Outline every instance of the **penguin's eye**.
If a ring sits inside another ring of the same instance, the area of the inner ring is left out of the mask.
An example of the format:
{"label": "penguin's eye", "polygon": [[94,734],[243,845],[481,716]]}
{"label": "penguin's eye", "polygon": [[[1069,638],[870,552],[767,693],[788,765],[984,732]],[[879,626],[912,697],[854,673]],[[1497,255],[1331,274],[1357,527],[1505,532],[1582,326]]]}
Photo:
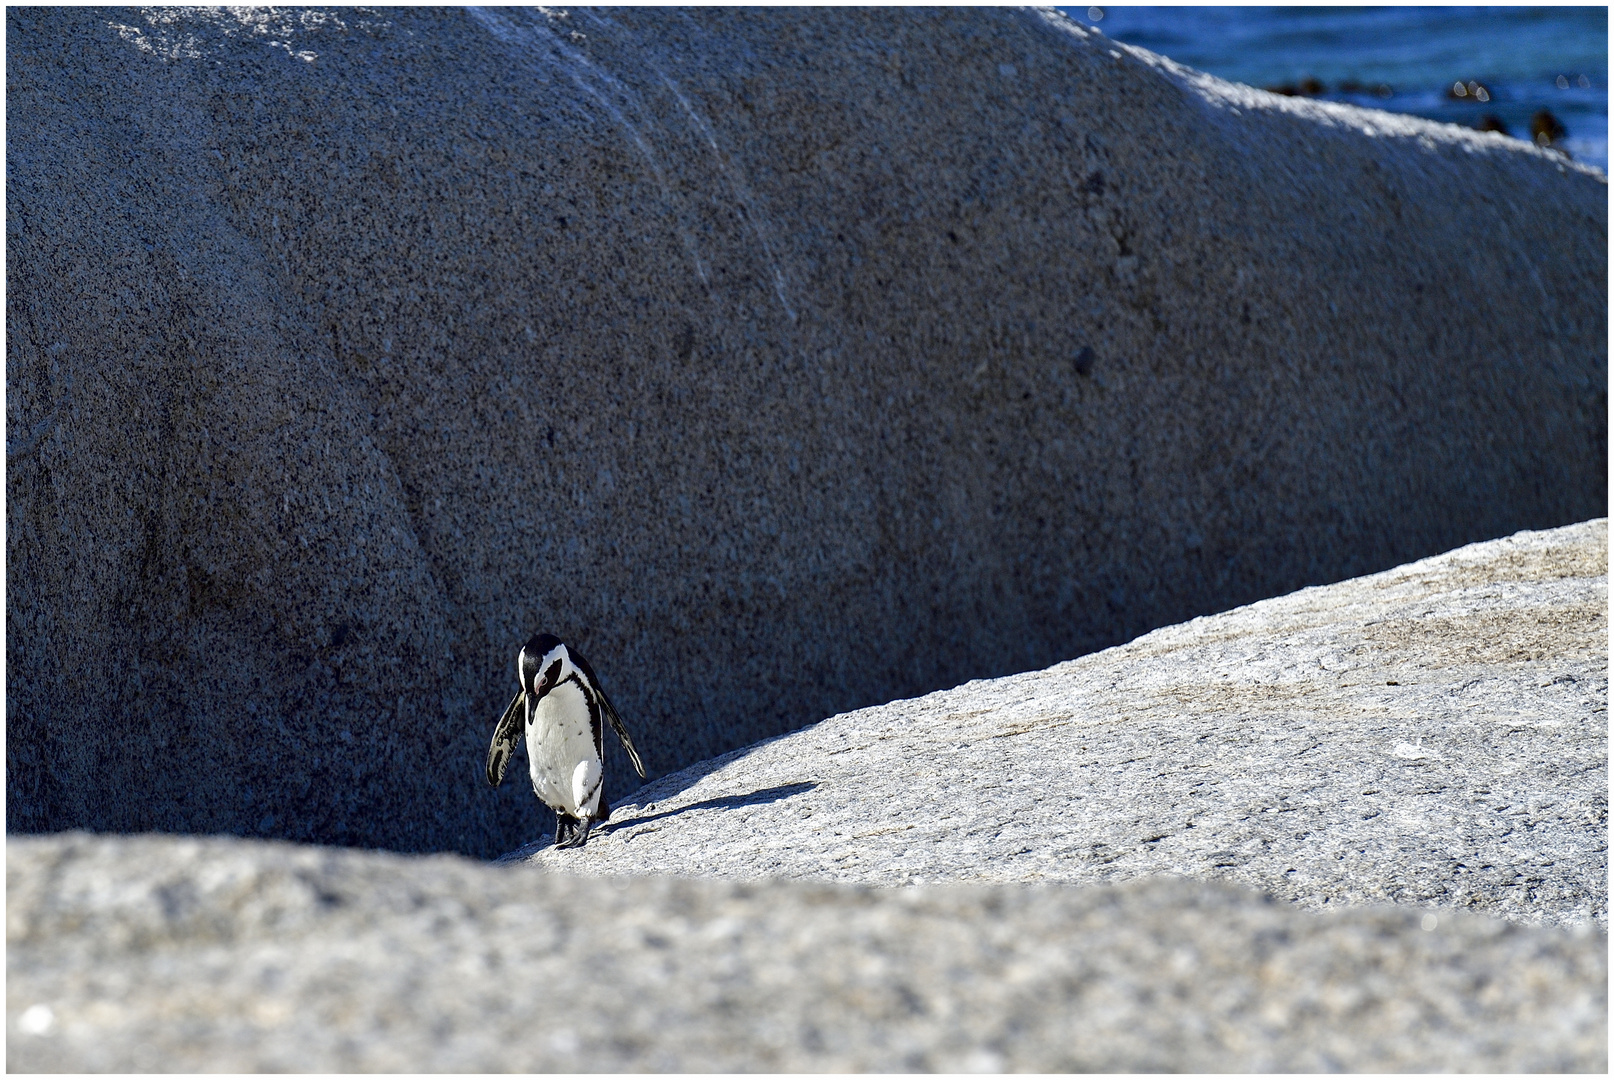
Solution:
{"label": "penguin's eye", "polygon": [[555,685],[561,671],[562,663],[558,660],[550,664],[548,668],[541,671],[534,676],[534,683],[533,692],[536,697],[541,697],[549,691]]}

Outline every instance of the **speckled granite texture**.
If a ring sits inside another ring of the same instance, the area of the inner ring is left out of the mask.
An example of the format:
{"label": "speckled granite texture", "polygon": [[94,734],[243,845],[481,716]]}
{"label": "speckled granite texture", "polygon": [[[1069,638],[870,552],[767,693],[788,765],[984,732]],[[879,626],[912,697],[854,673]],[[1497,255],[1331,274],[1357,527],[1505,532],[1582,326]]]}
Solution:
{"label": "speckled granite texture", "polygon": [[1528,927],[1472,915],[1377,908],[1319,916],[1231,887],[1168,879],[1088,888],[992,886],[885,889],[829,884],[576,876],[480,865],[450,855],[419,858],[253,841],[69,835],[15,839],[7,846],[7,1071],[563,1071],[1605,1071],[1607,1059],[1607,936],[1595,928]]}
{"label": "speckled granite texture", "polygon": [[[1055,14],[1006,10],[227,11],[7,9],[7,829],[218,831],[491,855],[531,837],[538,808],[520,783],[491,794],[479,776],[490,728],[512,691],[515,646],[538,628],[568,637],[594,661],[656,775],[845,710],[1064,660],[1186,618],[1493,537],[1606,514],[1606,178],[1514,140],[1228,86],[1082,31]],[[613,798],[630,773],[612,748]]]}
{"label": "speckled granite texture", "polygon": [[505,866],[233,839],[64,835],[13,838],[7,848],[7,1068],[12,1071],[848,1071],[1606,1071],[1607,1060],[1607,520],[1477,544],[1393,570],[1173,626],[1078,661],[835,717],[648,785],[582,851],[514,853]]}
{"label": "speckled granite texture", "polygon": [[1602,520],[1475,545],[1377,575],[1304,591],[1154,632],[1129,644],[1049,668],[846,714],[643,787],[581,851],[556,851],[545,842],[511,854],[571,872],[808,878],[877,884],[1034,881],[1092,885],[1167,874],[1237,883],[1314,910],[1385,902],[1477,911],[1531,924],[1607,926],[1607,521]]}

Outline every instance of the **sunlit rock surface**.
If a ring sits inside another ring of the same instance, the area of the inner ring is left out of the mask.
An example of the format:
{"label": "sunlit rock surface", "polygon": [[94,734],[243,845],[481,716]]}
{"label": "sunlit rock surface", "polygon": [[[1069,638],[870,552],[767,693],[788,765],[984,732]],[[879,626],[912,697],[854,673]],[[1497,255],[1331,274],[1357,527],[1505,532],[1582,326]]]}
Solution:
{"label": "sunlit rock surface", "polygon": [[582,851],[554,851],[545,840],[513,854],[567,871],[797,877],[877,884],[1034,881],[1090,884],[1164,874],[1246,885],[1313,910],[1382,902],[1478,911],[1525,923],[1607,926],[1607,521],[1600,520],[1475,545],[1368,577],[1311,589],[1157,631],[1124,645],[1054,667],[846,714],[644,787]]}
{"label": "sunlit rock surface", "polygon": [[[1514,532],[1606,514],[1606,178],[1520,141],[1228,86],[1082,30],[1055,13],[1000,10],[120,10],[7,8],[7,829],[220,832],[494,856],[531,837],[532,798],[519,782],[489,793],[480,768],[492,725],[514,690],[514,650],[537,629],[562,634],[598,668],[656,776],[860,706],[1059,662],[1184,619]],[[1161,763],[1172,810],[1082,841],[1109,846],[1059,858],[958,817],[956,841],[1033,877],[1151,842],[1161,865],[1181,856],[1193,810],[1188,745]],[[1365,759],[1442,739],[1398,718],[1421,690],[1361,699],[1386,726],[1360,747]],[[855,813],[905,828],[914,815],[896,805]],[[1116,757],[1131,798],[1153,776]],[[612,747],[610,797],[632,774]],[[1269,857],[1230,846],[1231,873]],[[902,864],[924,873],[928,838]]]}

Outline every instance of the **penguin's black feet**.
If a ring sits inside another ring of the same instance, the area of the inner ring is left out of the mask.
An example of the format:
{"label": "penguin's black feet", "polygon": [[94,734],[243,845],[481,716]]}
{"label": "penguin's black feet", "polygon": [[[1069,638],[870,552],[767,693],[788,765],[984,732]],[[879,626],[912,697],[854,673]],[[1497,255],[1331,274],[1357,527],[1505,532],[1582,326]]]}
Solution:
{"label": "penguin's black feet", "polygon": [[558,815],[555,848],[580,848],[586,843],[593,821],[587,817],[580,821],[567,815]]}
{"label": "penguin's black feet", "polygon": [[577,820],[565,814],[557,814],[557,823],[554,844],[555,848],[564,848],[572,846],[574,842],[573,838],[578,824]]}

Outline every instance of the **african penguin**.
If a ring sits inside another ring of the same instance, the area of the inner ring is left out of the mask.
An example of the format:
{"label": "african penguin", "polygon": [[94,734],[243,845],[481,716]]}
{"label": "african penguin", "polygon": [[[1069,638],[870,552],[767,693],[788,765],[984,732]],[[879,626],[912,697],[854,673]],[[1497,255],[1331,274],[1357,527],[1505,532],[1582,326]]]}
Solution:
{"label": "african penguin", "polygon": [[500,719],[494,732],[487,761],[487,780],[497,788],[520,737],[526,735],[531,780],[537,798],[557,813],[556,848],[583,847],[594,822],[607,820],[611,811],[603,797],[603,757],[602,720],[608,719],[641,778],[646,778],[641,760],[622,721],[586,660],[552,634],[535,634],[518,653],[517,673],[521,688]]}

